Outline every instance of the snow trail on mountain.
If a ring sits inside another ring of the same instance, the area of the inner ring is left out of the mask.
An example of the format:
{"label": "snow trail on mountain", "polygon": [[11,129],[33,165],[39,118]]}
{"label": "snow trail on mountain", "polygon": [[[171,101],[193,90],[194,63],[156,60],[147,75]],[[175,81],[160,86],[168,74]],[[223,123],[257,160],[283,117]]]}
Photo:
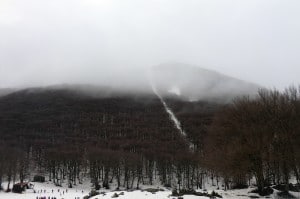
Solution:
{"label": "snow trail on mountain", "polygon": [[152,79],[152,75],[151,71],[148,71],[148,77],[151,87],[153,91],[157,96],[160,100],[163,105],[165,110],[168,114],[173,122],[175,126],[183,137],[185,138],[189,145],[190,150],[193,151],[194,151],[194,144],[187,139],[187,135],[181,126],[181,124],[180,122],[173,112],[168,106],[167,104],[157,90],[154,83]]}
{"label": "snow trail on mountain", "polygon": [[184,136],[185,137],[187,136],[183,129],[182,129],[180,121],[179,121],[173,112],[168,106],[161,95],[158,92],[153,82],[151,72],[147,73],[149,74],[149,81],[153,91],[158,97],[162,103],[167,113],[169,114],[170,118],[173,122],[176,128],[179,130],[180,134]]}

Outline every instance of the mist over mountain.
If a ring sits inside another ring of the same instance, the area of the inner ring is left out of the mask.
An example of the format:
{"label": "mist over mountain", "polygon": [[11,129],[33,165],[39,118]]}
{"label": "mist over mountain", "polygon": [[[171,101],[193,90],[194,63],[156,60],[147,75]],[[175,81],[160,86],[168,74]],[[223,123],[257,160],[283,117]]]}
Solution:
{"label": "mist over mountain", "polygon": [[9,88],[0,88],[0,97],[7,95],[16,91],[17,91],[17,89]]}
{"label": "mist over mountain", "polygon": [[[112,84],[64,84],[26,89],[26,92],[30,92],[48,90],[61,90],[63,89],[84,94],[93,97],[99,97],[124,96],[147,95],[149,96],[154,94],[153,89],[156,89],[161,96],[177,98],[187,101],[197,101],[201,100],[208,101],[228,102],[234,98],[243,95],[247,95],[254,96],[257,92],[259,86],[255,84],[224,75],[217,72],[186,64],[176,63],[170,63],[166,64],[163,64],[152,67],[147,72],[139,73],[140,77],[133,80],[129,79],[114,79]],[[0,97],[11,93],[18,89],[0,89]],[[153,85],[156,88],[152,88]]]}
{"label": "mist over mountain", "polygon": [[163,95],[167,96],[172,95],[188,101],[209,100],[222,100],[227,102],[232,99],[239,96],[243,95],[247,95],[254,96],[259,88],[256,84],[237,79],[214,71],[205,69],[190,65],[177,63],[171,64],[164,64],[156,66],[152,68],[152,74],[153,80],[158,91]]}

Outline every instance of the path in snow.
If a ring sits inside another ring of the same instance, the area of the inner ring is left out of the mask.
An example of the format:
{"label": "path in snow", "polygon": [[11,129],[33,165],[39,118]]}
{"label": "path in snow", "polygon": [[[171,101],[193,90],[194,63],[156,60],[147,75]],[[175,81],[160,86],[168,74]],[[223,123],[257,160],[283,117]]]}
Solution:
{"label": "path in snow", "polygon": [[[158,92],[156,88],[152,79],[152,77],[151,72],[147,73],[149,74],[148,76],[151,87],[154,93],[155,93],[162,103],[166,111],[170,117],[170,118],[173,122],[175,126],[183,137],[188,141],[187,139],[187,135],[183,129],[182,129],[180,121],[178,119],[173,112],[168,106],[161,95]],[[193,143],[189,142],[190,149],[193,149]]]}

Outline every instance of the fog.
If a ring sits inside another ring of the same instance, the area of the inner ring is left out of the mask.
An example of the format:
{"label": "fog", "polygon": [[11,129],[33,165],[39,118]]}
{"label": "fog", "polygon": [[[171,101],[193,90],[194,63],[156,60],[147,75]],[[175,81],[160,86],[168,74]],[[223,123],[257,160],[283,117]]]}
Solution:
{"label": "fog", "polygon": [[186,63],[213,70],[267,87],[276,87],[281,89],[291,84],[299,84],[300,64],[299,56],[300,52],[300,0],[280,0],[228,0],[224,1],[204,0],[77,0],[0,0],[0,88],[13,87],[44,86],[56,84],[97,84],[106,85],[117,84],[125,87],[138,86],[146,77],[146,73],[149,67],[169,62]]}

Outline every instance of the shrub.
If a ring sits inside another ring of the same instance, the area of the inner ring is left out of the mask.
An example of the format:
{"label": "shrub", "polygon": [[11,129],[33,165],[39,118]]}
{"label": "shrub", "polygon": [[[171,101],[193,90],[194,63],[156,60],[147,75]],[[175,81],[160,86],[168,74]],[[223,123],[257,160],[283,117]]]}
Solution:
{"label": "shrub", "polygon": [[89,194],[90,198],[91,197],[101,194],[95,190],[92,190]]}

